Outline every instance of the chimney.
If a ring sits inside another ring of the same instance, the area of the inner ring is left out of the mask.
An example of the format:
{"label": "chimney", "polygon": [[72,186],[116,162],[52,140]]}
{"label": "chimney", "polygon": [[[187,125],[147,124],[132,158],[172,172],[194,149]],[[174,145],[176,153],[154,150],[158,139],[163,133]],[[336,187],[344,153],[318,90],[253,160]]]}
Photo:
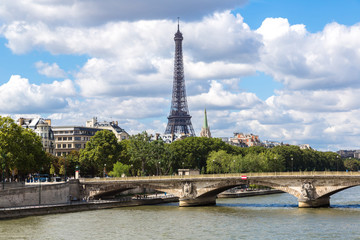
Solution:
{"label": "chimney", "polygon": [[24,118],[19,118],[19,120],[18,121],[20,126],[22,126],[24,123]]}

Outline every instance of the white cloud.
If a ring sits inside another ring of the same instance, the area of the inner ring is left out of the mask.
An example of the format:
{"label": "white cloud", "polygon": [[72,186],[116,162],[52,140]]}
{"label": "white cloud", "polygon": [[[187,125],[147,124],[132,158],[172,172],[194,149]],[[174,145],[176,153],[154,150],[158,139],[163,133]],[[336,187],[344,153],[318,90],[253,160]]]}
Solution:
{"label": "white cloud", "polygon": [[[184,1],[183,6],[192,17],[181,23],[181,30],[184,36],[183,45],[186,83],[190,112],[195,129],[198,133],[203,122],[203,109],[207,107],[210,126],[214,136],[231,136],[234,131],[249,132],[260,135],[261,139],[275,140],[294,143],[311,143],[323,148],[345,146],[356,146],[360,132],[360,107],[357,97],[360,93],[360,68],[357,64],[360,60],[360,25],[346,26],[335,23],[328,24],[322,32],[310,33],[303,24],[290,25],[287,19],[277,18],[266,18],[260,28],[253,32],[240,15],[233,16],[229,11],[213,11],[235,5],[234,1],[207,1],[202,10],[191,8],[204,1]],[[9,40],[7,45],[14,53],[25,54],[34,50],[46,51],[52,54],[83,55],[89,59],[75,71],[73,82],[69,80],[36,85],[16,75],[0,87],[0,113],[53,113],[49,116],[57,124],[83,124],[93,116],[106,120],[113,119],[119,120],[122,126],[132,134],[146,129],[151,132],[164,132],[170,105],[173,76],[174,35],[176,28],[173,12],[165,13],[163,9],[170,9],[168,3],[144,15],[142,20],[137,20],[136,12],[146,8],[130,9],[137,4],[157,6],[161,1],[133,1],[126,6],[127,1],[87,1],[87,7],[80,9],[86,1],[38,1],[10,1],[0,9],[0,16],[5,22],[0,31]],[[265,101],[260,100],[255,93],[239,91],[239,82],[242,77],[252,75],[257,71],[264,72],[283,84],[283,89],[279,89]],[[40,73],[50,77],[65,77],[64,71],[55,63],[51,64],[38,61],[37,66]],[[127,18],[127,13],[132,14],[133,18]],[[163,18],[166,14],[172,21]]]}
{"label": "white cloud", "polygon": [[13,75],[8,82],[0,86],[0,113],[33,113],[52,112],[60,109],[64,109],[68,105],[67,97],[71,97],[75,95],[75,90],[73,84],[70,80],[65,80],[61,82],[56,81],[51,84],[42,84],[40,85],[30,84],[28,80],[17,75]]}
{"label": "white cloud", "polygon": [[53,78],[62,78],[66,77],[66,75],[65,71],[60,68],[56,63],[51,64],[42,62],[43,61],[39,61],[35,63],[35,65],[39,73],[48,77]]}
{"label": "white cloud", "polygon": [[255,94],[251,93],[241,92],[243,93],[234,93],[227,91],[223,88],[222,84],[216,81],[211,81],[210,88],[208,93],[203,93],[199,95],[189,97],[189,104],[194,108],[202,109],[206,107],[209,107],[213,109],[227,109],[227,110],[248,108],[253,107],[258,104],[262,104],[259,98],[257,98]]}
{"label": "white cloud", "polygon": [[346,26],[335,23],[328,24],[323,31],[314,34],[307,32],[304,25],[290,25],[287,19],[278,18],[274,19],[270,18],[265,20],[257,32],[263,36],[264,44],[261,55],[261,64],[259,69],[272,76],[277,80],[283,83],[286,88],[291,89],[333,89],[353,87],[360,87],[360,83],[357,76],[360,76],[360,69],[357,63],[360,61],[360,42],[355,40],[360,38],[360,24],[352,26]]}
{"label": "white cloud", "polygon": [[221,11],[244,5],[248,0],[225,0],[221,1],[215,0],[184,0],[180,2],[164,0],[104,0],[100,1],[96,0],[44,0],[40,1],[32,0],[16,0],[18,1],[5,0],[0,3],[0,19],[7,21],[47,22],[50,25],[70,25],[74,26],[85,25],[101,25],[107,22],[120,21],[132,21],[142,19],[173,19],[178,16],[184,19],[197,19],[217,11]]}

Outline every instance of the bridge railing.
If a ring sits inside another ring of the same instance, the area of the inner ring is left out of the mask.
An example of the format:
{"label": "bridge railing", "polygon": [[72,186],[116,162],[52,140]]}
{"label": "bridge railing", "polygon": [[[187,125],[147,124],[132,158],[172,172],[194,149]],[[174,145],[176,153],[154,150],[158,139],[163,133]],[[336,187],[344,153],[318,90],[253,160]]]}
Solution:
{"label": "bridge railing", "polygon": [[114,177],[100,178],[81,178],[81,181],[85,182],[100,181],[123,181],[146,180],[155,180],[174,179],[178,179],[211,178],[224,178],[235,177],[233,178],[245,177],[270,176],[268,177],[275,176],[360,176],[360,172],[355,172],[351,171],[347,172],[343,171],[301,171],[299,172],[263,172],[241,173],[234,173],[212,174],[186,175],[171,175],[149,176]]}

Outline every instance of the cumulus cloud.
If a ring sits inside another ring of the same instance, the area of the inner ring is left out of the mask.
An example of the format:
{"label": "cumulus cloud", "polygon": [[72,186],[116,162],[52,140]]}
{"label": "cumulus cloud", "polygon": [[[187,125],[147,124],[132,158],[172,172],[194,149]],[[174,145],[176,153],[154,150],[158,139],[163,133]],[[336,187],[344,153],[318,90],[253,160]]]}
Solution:
{"label": "cumulus cloud", "polygon": [[209,107],[213,109],[227,109],[227,110],[248,108],[253,107],[258,104],[262,104],[259,98],[257,98],[255,94],[251,93],[241,92],[243,93],[233,93],[224,89],[222,84],[216,81],[211,81],[210,88],[208,93],[203,93],[199,95],[189,97],[189,102],[193,108],[200,108]]}
{"label": "cumulus cloud", "polygon": [[53,78],[62,78],[66,77],[66,75],[65,71],[60,68],[56,63],[51,64],[42,62],[43,61],[39,61],[35,63],[35,65],[39,73],[48,77]]}
{"label": "cumulus cloud", "polygon": [[256,32],[262,35],[264,47],[262,49],[260,70],[272,76],[277,80],[283,83],[286,88],[295,90],[304,89],[333,89],[353,87],[359,87],[360,83],[357,76],[360,74],[360,69],[357,64],[360,60],[360,42],[355,40],[360,38],[360,24],[350,26],[346,26],[335,23],[331,23],[326,26],[323,31],[316,33],[308,33],[304,25],[290,25],[287,19],[279,18],[269,18],[264,20],[261,26]]}
{"label": "cumulus cloud", "polygon": [[[8,82],[0,86],[0,112],[11,113],[50,113],[56,124],[83,124],[93,116],[106,120],[113,119],[119,120],[122,126],[131,133],[147,130],[151,132],[164,132],[170,106],[173,75],[174,43],[173,38],[177,25],[174,15],[182,17],[180,27],[184,37],[183,45],[186,83],[190,113],[195,129],[198,133],[203,122],[203,109],[207,107],[209,123],[214,136],[230,136],[234,131],[249,132],[260,135],[261,139],[275,140],[293,143],[306,143],[315,144],[323,149],[332,148],[342,145],[354,146],[360,133],[360,107],[357,99],[360,87],[358,79],[360,69],[357,64],[360,59],[360,25],[347,26],[331,22],[323,30],[316,33],[308,32],[305,25],[299,24],[291,25],[286,18],[266,18],[258,30],[252,31],[240,15],[232,15],[228,9],[245,1],[223,1],[182,1],[181,6],[175,7],[176,3],[158,0],[144,1],[86,1],[82,0],[48,1],[20,1],[0,3],[0,17],[4,23],[0,28],[0,32],[8,41],[7,45],[15,54],[25,54],[34,50],[44,51],[53,54],[86,56],[87,61],[73,72],[74,79],[36,85],[19,76],[12,76]],[[253,75],[258,71],[263,72],[282,83],[283,88],[275,91],[274,95],[263,101],[251,92],[241,92],[240,82],[243,77]],[[36,66],[40,74],[50,77],[65,78],[66,74],[57,64],[39,61]],[[151,12],[147,10],[149,5],[155,6]]]}
{"label": "cumulus cloud", "polygon": [[185,32],[192,33],[184,36],[185,41],[184,44],[186,53],[191,56],[197,61],[199,60],[209,62],[219,61],[243,63],[256,63],[259,59],[258,51],[262,45],[261,40],[261,36],[255,32],[250,30],[249,26],[244,21],[239,13],[235,16],[228,11],[220,13],[215,13],[211,16],[205,17],[202,21],[189,24],[184,27]]}
{"label": "cumulus cloud", "polygon": [[74,96],[75,92],[74,86],[71,80],[65,80],[61,82],[56,81],[51,84],[45,84],[37,85],[29,83],[28,79],[22,78],[18,75],[13,75],[8,82],[0,86],[0,112],[13,114],[18,113],[32,113],[53,112],[60,109],[64,109],[68,105],[67,98],[68,97]]}
{"label": "cumulus cloud", "polygon": [[7,21],[48,22],[51,25],[71,25],[75,26],[84,25],[101,25],[108,22],[121,21],[134,21],[142,19],[150,20],[153,19],[173,19],[179,16],[184,19],[189,20],[199,19],[204,16],[212,13],[216,11],[221,11],[234,8],[245,4],[248,0],[225,0],[221,1],[215,0],[199,0],[195,1],[189,0],[178,1],[158,0],[104,0],[100,1],[96,0],[45,0],[41,1],[31,0],[20,0],[16,1],[6,0],[0,3],[0,19]]}

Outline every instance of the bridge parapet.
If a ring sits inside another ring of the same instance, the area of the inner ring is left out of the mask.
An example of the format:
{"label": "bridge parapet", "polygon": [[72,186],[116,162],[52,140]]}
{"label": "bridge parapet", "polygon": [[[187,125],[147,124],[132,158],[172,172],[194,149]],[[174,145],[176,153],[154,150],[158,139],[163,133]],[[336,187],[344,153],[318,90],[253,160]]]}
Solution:
{"label": "bridge parapet", "polygon": [[330,202],[330,195],[350,187],[360,185],[360,172],[278,172],[274,173],[251,173],[229,174],[212,174],[180,176],[160,176],[138,177],[110,178],[88,179],[81,179],[80,181],[86,191],[83,192],[89,196],[99,196],[106,193],[112,193],[137,187],[145,187],[160,191],[167,192],[179,197],[180,201],[180,206],[207,205],[216,203],[216,195],[228,189],[245,184],[255,184],[275,188],[293,195],[298,198],[299,203],[299,207],[314,207],[329,206]]}

